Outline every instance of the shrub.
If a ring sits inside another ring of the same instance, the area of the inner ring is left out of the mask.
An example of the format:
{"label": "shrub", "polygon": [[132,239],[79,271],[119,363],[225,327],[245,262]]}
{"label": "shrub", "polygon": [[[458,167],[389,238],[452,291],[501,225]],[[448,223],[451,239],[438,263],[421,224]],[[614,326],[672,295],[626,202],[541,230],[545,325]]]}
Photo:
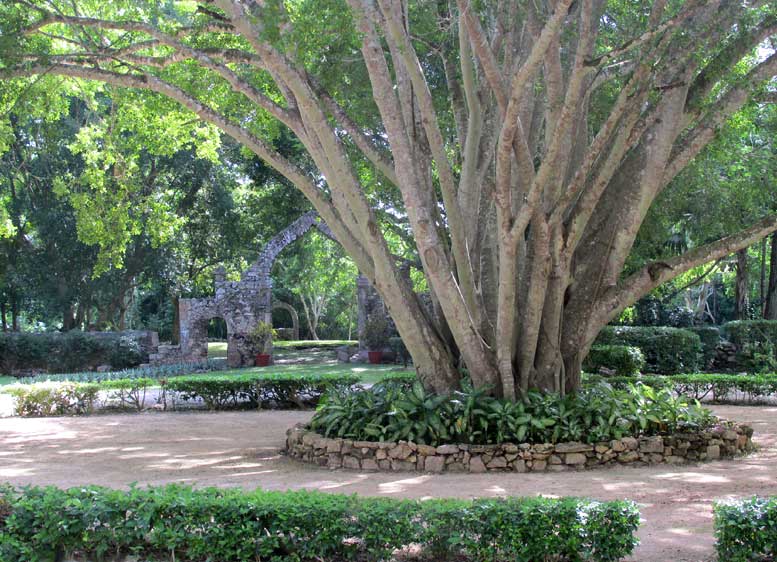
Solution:
{"label": "shrub", "polygon": [[356,375],[325,374],[307,375],[286,375],[252,373],[233,375],[200,375],[175,377],[167,380],[164,386],[165,390],[184,400],[201,399],[209,409],[218,410],[245,402],[255,407],[272,403],[278,406],[295,406],[300,407],[317,404],[323,394],[330,390],[343,391],[358,383],[361,379]]}
{"label": "shrub", "polygon": [[14,385],[4,390],[14,397],[14,413],[19,416],[31,417],[36,416],[75,415],[88,414],[92,412],[99,389],[99,385],[92,383],[39,383],[30,385]]}
{"label": "shrub", "polygon": [[777,552],[777,498],[754,498],[724,503],[716,503],[714,507],[714,521],[718,559],[728,562],[748,562],[754,560],[773,559]]}
{"label": "shrub", "polygon": [[417,380],[409,389],[406,385],[387,384],[377,385],[365,391],[328,394],[310,422],[311,429],[326,436],[375,441],[412,441],[420,444],[437,445],[448,443],[488,444],[499,443],[552,443],[570,441],[593,443],[624,437],[672,432],[681,427],[698,429],[708,427],[715,419],[708,410],[664,389],[656,390],[643,385],[632,385],[626,390],[617,390],[606,384],[589,386],[577,394],[563,397],[531,391],[523,400],[515,402],[501,400],[488,396],[484,389],[475,389],[466,384],[463,390],[449,395],[437,395],[426,392]]}
{"label": "shrub", "polygon": [[[745,401],[751,401],[777,394],[777,375],[696,374],[657,376],[640,376],[639,381],[644,384],[656,388],[666,388],[677,394],[681,394],[699,400],[706,398],[721,399],[728,396],[733,392],[739,392],[745,395]],[[608,377],[607,382],[615,388],[626,388],[634,383],[634,377]]]}
{"label": "shrub", "polygon": [[22,416],[86,414],[91,412],[100,391],[106,391],[105,406],[117,406],[141,411],[145,408],[147,392],[153,386],[160,386],[166,401],[168,397],[175,401],[200,400],[211,410],[245,406],[303,407],[317,404],[321,397],[330,390],[342,392],[359,383],[360,379],[357,375],[343,374],[283,375],[278,374],[248,373],[247,374],[178,376],[167,379],[141,378],[114,379],[98,382],[50,382],[12,385],[4,390],[14,396],[16,414]]}
{"label": "shrub", "polygon": [[171,556],[182,562],[208,560],[223,562],[254,560],[299,561],[334,560],[387,561],[395,551],[415,544],[438,560],[456,558],[483,562],[500,559],[528,562],[551,560],[611,562],[629,556],[637,543],[635,536],[640,516],[634,503],[623,501],[601,502],[583,499],[526,498],[422,501],[356,497],[303,491],[275,492],[207,488],[199,490],[177,485],[163,487],[122,491],[97,487],[0,489],[0,505],[6,505],[8,514],[0,522],[0,559],[6,562],[33,562],[65,558],[73,554],[94,560],[130,554],[148,561],[169,560]]}
{"label": "shrub", "polygon": [[247,339],[256,354],[270,354],[272,341],[274,335],[274,331],[271,324],[266,322],[260,321],[255,326],[249,334],[248,333]]}
{"label": "shrub", "polygon": [[397,336],[389,337],[389,345],[394,353],[395,355],[395,362],[401,362],[406,368],[411,357],[401,337]]}
{"label": "shrub", "polygon": [[363,338],[368,349],[372,351],[382,351],[388,341],[388,325],[384,315],[380,313],[375,313],[368,318],[364,329],[364,334]]}
{"label": "shrub", "polygon": [[600,372],[604,369],[612,371],[619,376],[638,375],[645,366],[645,359],[640,349],[632,346],[618,345],[594,345],[591,349],[583,364],[583,368],[588,372],[596,373]]}
{"label": "shrub", "polygon": [[702,351],[702,363],[704,367],[709,367],[711,366],[716,355],[716,349],[721,340],[720,335],[720,329],[714,326],[700,326],[696,327],[691,327],[686,329],[698,335],[700,339]]}
{"label": "shrub", "polygon": [[116,369],[122,369],[140,364],[144,359],[138,342],[131,337],[111,334],[71,331],[66,333],[0,333],[0,371],[10,374],[30,370],[42,370],[50,372],[70,372],[81,369],[93,368],[107,363]]}
{"label": "shrub", "polygon": [[723,326],[723,331],[728,340],[735,344],[737,348],[737,361],[740,366],[751,372],[764,372],[777,370],[777,320],[749,320],[745,321],[735,321],[727,323]]}
{"label": "shrub", "polygon": [[638,347],[642,352],[645,358],[647,371],[662,374],[697,372],[702,348],[699,336],[689,330],[665,327],[653,327],[607,326],[599,333],[594,345],[625,345]]}

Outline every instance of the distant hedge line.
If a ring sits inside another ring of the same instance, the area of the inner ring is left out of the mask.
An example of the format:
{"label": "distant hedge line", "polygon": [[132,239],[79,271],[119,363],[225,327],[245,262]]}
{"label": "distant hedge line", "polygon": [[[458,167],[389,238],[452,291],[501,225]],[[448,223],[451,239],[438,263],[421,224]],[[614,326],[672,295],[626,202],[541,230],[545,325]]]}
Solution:
{"label": "distant hedge line", "polygon": [[527,498],[416,501],[337,495],[303,491],[275,492],[209,488],[201,490],[173,485],[164,487],[121,491],[91,486],[64,490],[53,488],[0,488],[0,560],[7,562],[40,562],[64,559],[74,555],[94,560],[120,559],[124,554],[151,561],[277,561],[358,560],[367,562],[391,559],[393,552],[413,545],[433,560],[451,560],[536,562],[542,560],[611,562],[627,557],[638,543],[635,536],[640,516],[634,503],[621,501],[603,502],[572,498],[557,499]]}
{"label": "distant hedge line", "polygon": [[51,372],[69,372],[91,368],[106,364],[115,369],[122,369],[135,366],[143,362],[145,358],[137,341],[131,337],[113,334],[72,331],[65,333],[0,333],[0,372],[10,374],[33,369]]}
{"label": "distant hedge line", "polygon": [[638,347],[644,356],[646,372],[664,374],[696,372],[699,367],[702,354],[702,344],[699,336],[691,331],[677,328],[660,327],[607,326],[599,334],[595,341],[594,346],[611,346],[616,345]]}
{"label": "distant hedge line", "polygon": [[358,375],[342,374],[282,375],[274,374],[250,373],[238,375],[201,375],[179,376],[163,379],[143,378],[121,379],[96,382],[44,382],[7,386],[2,391],[14,396],[14,414],[27,417],[36,416],[81,415],[93,412],[101,395],[101,391],[105,391],[104,405],[141,411],[146,408],[149,391],[154,387],[160,387],[165,406],[175,408],[177,403],[201,400],[211,411],[237,407],[249,408],[270,407],[299,407],[314,406],[328,390],[343,390],[360,382]]}

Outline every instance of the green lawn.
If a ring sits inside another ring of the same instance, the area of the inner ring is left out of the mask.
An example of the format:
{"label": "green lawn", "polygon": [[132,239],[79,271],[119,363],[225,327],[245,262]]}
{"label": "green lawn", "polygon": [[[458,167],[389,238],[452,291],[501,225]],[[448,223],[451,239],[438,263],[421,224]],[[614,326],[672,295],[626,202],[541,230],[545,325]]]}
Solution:
{"label": "green lawn", "polygon": [[6,376],[0,376],[0,386],[10,384],[16,381],[16,377]]}
{"label": "green lawn", "polygon": [[414,372],[412,369],[404,369],[398,365],[379,365],[344,363],[336,364],[309,364],[275,365],[267,367],[253,367],[212,372],[207,375],[221,375],[255,373],[282,374],[355,374],[361,377],[362,381],[366,383],[377,383],[389,374]]}

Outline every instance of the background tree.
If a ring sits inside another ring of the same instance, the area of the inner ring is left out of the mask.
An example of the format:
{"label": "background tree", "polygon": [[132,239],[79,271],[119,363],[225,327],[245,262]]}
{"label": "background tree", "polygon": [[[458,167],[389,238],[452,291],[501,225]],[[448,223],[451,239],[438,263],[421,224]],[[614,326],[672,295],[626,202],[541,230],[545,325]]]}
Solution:
{"label": "background tree", "polygon": [[[558,0],[554,2],[438,3],[377,0],[270,2],[231,0],[177,3],[13,0],[2,5],[3,73],[29,87],[62,76],[132,88],[147,105],[136,125],[146,130],[150,148],[159,150],[188,134],[214,138],[200,123],[218,127],[260,157],[304,193],[355,262],[380,291],[426,385],[444,392],[458,385],[462,363],[477,385],[491,385],[495,393],[511,398],[531,387],[564,392],[579,387],[581,361],[600,329],[641,296],[686,271],[749,246],[777,229],[776,216],[752,217],[752,227],[623,274],[637,234],[656,198],[714,137],[719,127],[753,96],[770,98],[767,83],[777,71],[777,57],[765,42],[775,31],[775,6],[770,2],[605,2],[601,0]],[[408,223],[438,315],[427,312],[385,235],[395,216]],[[271,142],[286,128],[306,149],[301,158],[288,159]]]}

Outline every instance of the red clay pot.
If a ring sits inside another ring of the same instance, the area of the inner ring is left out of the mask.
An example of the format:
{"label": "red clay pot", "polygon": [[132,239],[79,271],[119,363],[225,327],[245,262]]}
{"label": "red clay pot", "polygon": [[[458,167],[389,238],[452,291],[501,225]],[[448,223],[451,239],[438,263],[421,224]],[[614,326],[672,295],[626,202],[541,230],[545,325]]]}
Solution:
{"label": "red clay pot", "polygon": [[368,355],[369,363],[372,364],[380,364],[382,359],[383,352],[381,351],[368,351]]}
{"label": "red clay pot", "polygon": [[265,367],[270,365],[271,355],[269,354],[255,354],[255,366]]}

